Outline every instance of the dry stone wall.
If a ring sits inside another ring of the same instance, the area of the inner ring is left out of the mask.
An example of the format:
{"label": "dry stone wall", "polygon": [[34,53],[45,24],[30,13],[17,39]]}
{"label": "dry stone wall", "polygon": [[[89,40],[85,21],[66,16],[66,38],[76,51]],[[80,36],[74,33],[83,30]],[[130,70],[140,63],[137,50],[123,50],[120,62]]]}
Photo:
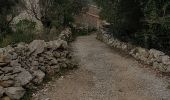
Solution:
{"label": "dry stone wall", "polygon": [[110,46],[115,48],[120,49],[126,52],[130,55],[134,57],[134,58],[143,62],[146,64],[150,65],[155,69],[157,69],[162,72],[169,73],[170,71],[170,57],[164,53],[160,51],[155,49],[151,49],[149,50],[141,47],[137,47],[133,45],[132,45],[129,43],[122,42],[112,36],[102,29],[100,29],[100,31],[97,35],[97,39],[98,39],[104,42]]}
{"label": "dry stone wall", "polygon": [[65,29],[61,34],[58,40],[57,40],[46,42],[43,40],[35,40],[29,44],[21,43],[18,44],[13,46],[8,46],[4,48],[0,48],[0,100],[4,98],[9,98],[9,100],[18,100],[23,97],[23,96],[26,92],[27,88],[31,89],[31,87],[38,85],[42,83],[45,76],[48,75],[53,75],[65,68],[74,68],[76,65],[72,58],[72,56],[68,48],[68,42],[65,40],[71,37],[71,33],[70,29]]}

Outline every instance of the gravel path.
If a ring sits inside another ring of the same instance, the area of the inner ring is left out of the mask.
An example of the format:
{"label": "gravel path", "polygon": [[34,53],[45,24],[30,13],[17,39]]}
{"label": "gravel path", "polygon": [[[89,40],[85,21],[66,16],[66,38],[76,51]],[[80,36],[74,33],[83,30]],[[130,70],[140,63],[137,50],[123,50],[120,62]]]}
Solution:
{"label": "gravel path", "polygon": [[[103,43],[95,39],[95,35],[78,37],[76,41],[72,44],[75,56],[80,60],[80,67],[78,70],[71,72],[67,75],[62,77],[58,80],[55,81],[48,84],[48,88],[44,90],[44,89],[39,92],[36,96],[41,100],[170,100],[170,90],[166,88],[169,86],[165,79],[157,77],[153,72],[140,66],[143,66],[133,59],[128,57],[128,58],[121,55],[115,51],[111,49]],[[32,99],[35,100],[37,99]]]}

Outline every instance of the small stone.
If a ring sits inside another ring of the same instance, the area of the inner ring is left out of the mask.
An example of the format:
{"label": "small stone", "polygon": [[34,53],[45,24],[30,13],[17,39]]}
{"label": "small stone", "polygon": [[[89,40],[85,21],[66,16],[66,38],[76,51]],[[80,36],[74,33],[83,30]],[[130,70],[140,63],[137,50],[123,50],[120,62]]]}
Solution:
{"label": "small stone", "polygon": [[0,69],[0,75],[4,74],[3,73]]}
{"label": "small stone", "polygon": [[14,75],[7,74],[3,74],[0,76],[0,80],[4,81],[14,79]]}
{"label": "small stone", "polygon": [[36,70],[38,71],[34,71],[33,76],[35,77],[33,81],[34,81],[34,83],[38,84],[42,83],[43,80],[45,76],[45,73],[40,70]]}
{"label": "small stone", "polygon": [[160,65],[160,63],[156,62],[153,63],[153,68],[155,69],[159,69]]}
{"label": "small stone", "polygon": [[59,52],[53,52],[53,54],[55,58],[59,58],[61,56]]}
{"label": "small stone", "polygon": [[10,98],[16,100],[14,99],[18,100],[20,99],[24,96],[25,92],[25,88],[24,90],[22,87],[8,87],[10,88],[6,88],[5,91],[6,95],[10,97]]}
{"label": "small stone", "polygon": [[57,65],[58,64],[58,60],[57,59],[53,59],[49,62],[52,64],[49,65]]}
{"label": "small stone", "polygon": [[8,73],[13,71],[13,68],[11,67],[5,67],[1,69],[4,73]]}
{"label": "small stone", "polygon": [[0,86],[0,97],[2,97],[5,91],[3,87]]}
{"label": "small stone", "polygon": [[44,62],[44,58],[42,57],[40,57],[39,60],[39,62]]}
{"label": "small stone", "polygon": [[10,63],[11,66],[14,67],[20,66],[22,65],[18,63],[18,60],[12,60]]}
{"label": "small stone", "polygon": [[34,66],[38,66],[39,64],[39,62],[37,61],[32,61],[32,64],[30,65]]}
{"label": "small stone", "polygon": [[168,66],[167,67],[166,72],[170,72],[170,65]]}
{"label": "small stone", "polygon": [[12,60],[16,60],[18,57],[19,56],[15,53],[13,53],[11,57]]}
{"label": "small stone", "polygon": [[9,87],[13,85],[14,85],[14,81],[12,80],[8,80],[4,81],[0,81],[0,86],[4,87],[5,88]]}
{"label": "small stone", "polygon": [[162,56],[161,59],[163,64],[169,65],[170,63],[170,57],[166,55],[164,56]]}
{"label": "small stone", "polygon": [[11,100],[10,97],[6,96],[1,99],[3,100]]}
{"label": "small stone", "polygon": [[144,57],[147,58],[149,57],[149,51],[144,48],[138,47],[137,49],[139,54]]}

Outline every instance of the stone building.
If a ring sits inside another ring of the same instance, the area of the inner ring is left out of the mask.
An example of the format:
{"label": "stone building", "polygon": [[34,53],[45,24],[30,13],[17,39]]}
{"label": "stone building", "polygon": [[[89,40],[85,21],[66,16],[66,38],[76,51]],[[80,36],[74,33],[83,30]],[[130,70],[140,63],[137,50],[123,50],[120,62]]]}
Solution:
{"label": "stone building", "polygon": [[75,17],[75,23],[79,25],[84,25],[82,26],[96,28],[98,29],[101,25],[102,20],[100,19],[99,15],[100,9],[96,6],[92,5],[88,5],[88,11],[85,13],[83,13]]}

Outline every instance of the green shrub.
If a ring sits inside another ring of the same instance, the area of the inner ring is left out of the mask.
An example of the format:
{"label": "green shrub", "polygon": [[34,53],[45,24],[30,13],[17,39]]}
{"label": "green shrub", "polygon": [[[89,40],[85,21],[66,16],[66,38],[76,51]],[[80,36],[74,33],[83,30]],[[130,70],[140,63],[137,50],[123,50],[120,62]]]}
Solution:
{"label": "green shrub", "polygon": [[21,20],[20,22],[15,25],[15,27],[16,31],[12,33],[6,34],[5,35],[0,37],[0,47],[2,47],[13,44],[21,42],[29,43],[30,42],[34,39],[36,38],[35,31],[36,33],[35,25],[37,24],[34,22],[32,22],[28,20]]}
{"label": "green shrub", "polygon": [[100,17],[110,23],[110,33],[115,37],[121,40],[126,42],[130,42],[136,45],[138,45],[147,48],[154,48],[166,52],[170,54],[170,4],[170,0],[94,0],[101,9]]}
{"label": "green shrub", "polygon": [[33,22],[26,19],[20,21],[15,25],[16,31],[16,33],[29,34],[35,33],[36,30],[35,25],[36,27],[36,22]]}

